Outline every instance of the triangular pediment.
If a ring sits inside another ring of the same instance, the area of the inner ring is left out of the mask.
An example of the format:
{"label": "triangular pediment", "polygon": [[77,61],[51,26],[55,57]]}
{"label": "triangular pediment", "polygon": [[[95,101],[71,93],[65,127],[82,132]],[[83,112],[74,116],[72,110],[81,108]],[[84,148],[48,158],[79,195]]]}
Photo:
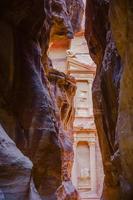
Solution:
{"label": "triangular pediment", "polygon": [[75,57],[68,57],[67,60],[68,71],[72,71],[75,72],[73,71],[82,72],[90,72],[95,73],[96,69],[95,65],[91,66],[90,65],[83,62],[79,60]]}

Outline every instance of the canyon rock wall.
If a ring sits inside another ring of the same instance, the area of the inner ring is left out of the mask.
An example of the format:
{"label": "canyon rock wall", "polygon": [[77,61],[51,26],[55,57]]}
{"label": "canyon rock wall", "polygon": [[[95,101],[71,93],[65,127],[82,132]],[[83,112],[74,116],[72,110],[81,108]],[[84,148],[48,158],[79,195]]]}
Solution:
{"label": "canyon rock wall", "polygon": [[[52,200],[79,199],[78,194],[71,182],[70,178],[73,159],[72,138],[71,132],[74,112],[73,103],[73,98],[76,90],[75,79],[57,71],[52,68],[52,63],[47,55],[50,38],[56,36],[72,38],[75,30],[72,24],[73,22],[70,13],[68,14],[69,7],[64,0],[41,0],[27,1],[15,0],[11,1],[7,0],[0,1],[0,43],[1,47],[0,54],[0,145],[0,200],[38,200],[42,199],[47,200]],[[74,11],[81,13],[77,19],[77,25],[82,15],[82,5]],[[77,1],[79,4],[83,1]]]}
{"label": "canyon rock wall", "polygon": [[126,1],[122,0],[122,1],[117,0],[116,2],[112,0],[112,3],[110,7],[110,18],[112,29],[113,35],[116,42],[116,45],[120,55],[121,55],[122,62],[124,66],[121,81],[120,87],[119,102],[119,108],[117,124],[116,128],[116,132],[118,135],[119,147],[121,156],[122,176],[123,174],[122,179],[123,181],[121,185],[123,191],[123,199],[132,199],[133,197],[133,158],[132,154],[133,150],[133,75],[133,38],[132,34],[133,28],[133,2],[131,1]]}
{"label": "canyon rock wall", "polygon": [[132,35],[133,19],[133,2],[126,0],[101,1],[95,0],[88,0],[86,8],[86,31],[85,35],[91,56],[97,65],[97,71],[92,90],[93,96],[94,112],[96,125],[98,133],[102,157],[105,176],[103,192],[101,199],[104,200],[129,200],[133,199],[133,161],[132,157],[133,147],[133,129],[132,125],[133,117],[133,98],[132,61],[132,57],[133,53],[132,46],[133,39]]}

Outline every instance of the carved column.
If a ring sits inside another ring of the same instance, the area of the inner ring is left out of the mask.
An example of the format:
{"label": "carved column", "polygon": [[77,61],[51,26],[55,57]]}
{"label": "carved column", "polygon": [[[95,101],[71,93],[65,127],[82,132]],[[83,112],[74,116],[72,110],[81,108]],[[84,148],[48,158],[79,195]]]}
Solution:
{"label": "carved column", "polygon": [[74,159],[72,171],[72,180],[73,184],[77,189],[77,157],[76,152],[77,146],[77,142],[75,141],[73,146],[74,154]]}
{"label": "carved column", "polygon": [[92,95],[92,91],[91,93],[92,88],[92,84],[93,80],[89,80],[88,82],[89,84],[89,115],[93,115],[93,108]]}
{"label": "carved column", "polygon": [[89,142],[90,152],[90,171],[91,185],[91,192],[95,193],[95,195],[97,190],[96,183],[96,157],[95,146],[95,142]]}

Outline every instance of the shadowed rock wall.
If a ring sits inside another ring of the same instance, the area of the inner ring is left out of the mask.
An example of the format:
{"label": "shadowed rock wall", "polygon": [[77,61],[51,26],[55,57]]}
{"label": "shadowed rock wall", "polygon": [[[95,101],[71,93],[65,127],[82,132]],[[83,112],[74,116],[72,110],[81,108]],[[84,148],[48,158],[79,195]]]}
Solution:
{"label": "shadowed rock wall", "polygon": [[[73,103],[73,98],[75,94],[75,80],[64,74],[52,69],[52,64],[47,55],[50,38],[56,35],[65,36],[69,38],[73,37],[74,28],[72,26],[70,18],[70,14],[65,0],[41,0],[27,1],[15,0],[11,1],[7,0],[0,1],[0,43],[1,47],[0,54],[0,145],[0,200],[38,200],[43,199],[48,200],[79,199],[78,194],[71,182],[71,169],[73,160],[72,137],[71,132],[74,112]],[[83,12],[79,5],[78,12]],[[81,14],[77,20],[79,24]]]}
{"label": "shadowed rock wall", "polygon": [[94,112],[96,125],[98,132],[99,139],[103,162],[105,176],[103,194],[101,200],[131,200],[133,197],[133,176],[133,162],[132,155],[133,147],[132,143],[133,131],[132,123],[133,119],[133,94],[132,87],[133,89],[132,70],[132,42],[133,42],[131,34],[133,25],[133,4],[131,1],[125,0],[108,1],[88,0],[86,8],[86,31],[85,35],[87,40],[91,56],[97,65],[97,71],[92,90],[93,96]]}

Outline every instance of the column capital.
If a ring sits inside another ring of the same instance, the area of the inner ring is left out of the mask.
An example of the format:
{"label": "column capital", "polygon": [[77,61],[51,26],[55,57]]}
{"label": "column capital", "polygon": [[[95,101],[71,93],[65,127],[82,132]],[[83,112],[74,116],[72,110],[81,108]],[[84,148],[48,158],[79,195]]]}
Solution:
{"label": "column capital", "polygon": [[73,146],[76,147],[77,147],[78,141],[75,140],[73,143]]}
{"label": "column capital", "polygon": [[94,136],[93,138],[89,138],[88,142],[89,146],[96,145],[96,140]]}
{"label": "column capital", "polygon": [[96,144],[96,142],[94,141],[90,141],[89,144],[89,146],[95,146]]}

